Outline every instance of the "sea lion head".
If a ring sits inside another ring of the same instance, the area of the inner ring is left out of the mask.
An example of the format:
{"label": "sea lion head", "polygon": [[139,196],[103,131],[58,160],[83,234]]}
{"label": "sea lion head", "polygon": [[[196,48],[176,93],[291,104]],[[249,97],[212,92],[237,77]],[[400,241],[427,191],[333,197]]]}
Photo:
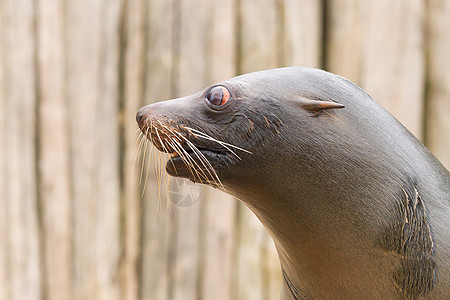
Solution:
{"label": "sea lion head", "polygon": [[250,184],[257,183],[262,173],[270,173],[270,177],[277,176],[276,172],[285,172],[288,161],[280,161],[286,151],[303,153],[306,161],[311,153],[310,148],[323,143],[323,139],[336,133],[334,116],[336,109],[345,108],[339,99],[346,90],[335,89],[337,80],[339,84],[352,85],[348,81],[326,72],[309,68],[292,67],[256,72],[243,75],[212,85],[197,93],[189,96],[148,105],[139,110],[136,117],[140,128],[159,150],[173,155],[167,163],[165,168],[170,175],[189,179],[195,182],[205,183],[218,187],[234,182]]}

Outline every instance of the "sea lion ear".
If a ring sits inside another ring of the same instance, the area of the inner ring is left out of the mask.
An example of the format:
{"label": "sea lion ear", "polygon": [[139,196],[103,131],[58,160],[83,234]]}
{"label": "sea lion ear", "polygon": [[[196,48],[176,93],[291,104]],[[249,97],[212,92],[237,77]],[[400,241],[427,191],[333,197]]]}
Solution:
{"label": "sea lion ear", "polygon": [[304,97],[298,97],[298,100],[301,107],[306,110],[312,112],[317,112],[328,109],[336,109],[343,108],[346,106],[345,105],[338,103],[330,101],[326,101],[309,99]]}

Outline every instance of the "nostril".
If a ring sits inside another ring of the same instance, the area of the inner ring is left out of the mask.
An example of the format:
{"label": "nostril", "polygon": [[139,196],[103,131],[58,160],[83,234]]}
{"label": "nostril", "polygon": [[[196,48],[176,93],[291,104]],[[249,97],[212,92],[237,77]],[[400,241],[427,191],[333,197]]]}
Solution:
{"label": "nostril", "polygon": [[159,105],[156,103],[152,104],[151,104],[141,107],[136,114],[136,120],[138,124],[140,127],[146,125],[144,124],[148,118],[153,118],[153,116],[155,113],[155,109],[158,108]]}
{"label": "nostril", "polygon": [[139,125],[141,121],[144,118],[145,114],[145,110],[146,109],[143,108],[139,109],[139,110],[136,115],[136,120]]}

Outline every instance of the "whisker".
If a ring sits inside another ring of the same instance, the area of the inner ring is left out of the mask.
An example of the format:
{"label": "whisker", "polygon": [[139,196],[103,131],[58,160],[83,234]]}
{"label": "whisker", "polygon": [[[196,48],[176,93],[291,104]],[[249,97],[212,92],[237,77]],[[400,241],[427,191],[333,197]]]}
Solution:
{"label": "whisker", "polygon": [[[181,152],[183,152],[188,162],[190,161],[194,163],[203,174],[206,181],[208,177],[204,172],[200,166],[196,163],[182,146],[179,142],[172,138],[171,140],[178,145],[178,149],[182,151],[177,151],[181,158]],[[186,138],[183,136],[175,130],[176,129],[172,130],[171,129],[160,122],[158,123],[165,128],[174,135],[179,135],[182,139]],[[189,163],[197,174],[197,176],[201,183],[203,183],[200,176],[199,175],[197,170],[193,164]],[[193,174],[192,170],[190,170],[192,175],[195,177],[195,174]],[[184,159],[183,156],[182,159]]]}
{"label": "whisker", "polygon": [[142,191],[141,198],[144,196],[148,180],[148,176],[150,171],[150,165],[152,156],[153,148],[152,146],[150,149],[150,153],[149,158],[147,164],[146,176],[145,177],[144,186]]}
{"label": "whisker", "polygon": [[[175,143],[170,145],[176,150],[177,154],[178,153],[182,160],[189,170],[194,178],[197,176],[194,176],[197,174],[198,179],[202,182],[200,175],[193,164],[192,164],[190,156],[182,147],[178,142],[173,139],[172,138],[172,142]],[[193,173],[194,170],[196,174]]]}
{"label": "whisker", "polygon": [[142,149],[142,145],[145,137],[144,136],[141,131],[140,135],[137,140],[139,141],[139,144],[136,150],[134,160],[132,167],[131,174],[135,173],[134,172],[134,169],[136,165],[137,159]]}
{"label": "whisker", "polygon": [[[224,188],[217,174],[217,173],[211,164],[204,155],[200,152],[196,146],[185,137],[177,131],[175,130],[172,131],[171,129],[160,122],[160,125],[164,127],[173,134],[176,134],[186,141],[191,150],[195,153],[197,157],[203,165],[205,169],[206,169],[213,180],[215,184],[219,185],[223,188]],[[196,165],[198,166],[201,171],[203,171],[199,165],[193,160]],[[186,152],[180,144],[179,143],[180,148],[184,151]],[[214,177],[213,174],[212,175],[210,171],[211,169],[214,174]],[[206,166],[204,162],[206,162],[207,163],[209,167]],[[188,153],[186,153],[188,157],[190,157]],[[230,150],[233,154],[234,152]],[[206,178],[207,180],[207,175]]]}
{"label": "whisker", "polygon": [[[186,141],[189,146],[193,151],[213,179],[216,184],[222,186],[223,189],[223,186],[217,174],[217,173],[205,156],[201,153],[195,145],[182,135],[178,132],[175,130],[173,131],[168,127],[163,124],[158,120],[158,123],[165,128],[170,132],[175,135],[176,134]],[[191,157],[189,155],[179,143],[178,144],[183,151],[186,152],[187,157]],[[227,143],[214,140],[215,141],[219,143],[223,143],[228,145]],[[205,162],[207,163],[209,167],[208,167],[203,163]],[[214,174],[214,177],[212,173],[211,175],[210,168]],[[216,177],[218,181],[218,182],[213,178]],[[199,166],[200,170],[202,169]],[[234,146],[238,148],[240,147]],[[212,139],[214,138],[209,137]],[[234,153],[233,151],[230,152]],[[188,128],[190,127],[185,127]]]}
{"label": "whisker", "polygon": [[139,136],[137,138],[135,147],[136,145],[137,147],[139,143],[140,144],[142,141],[143,134],[141,130],[139,133]]}
{"label": "whisker", "polygon": [[[149,179],[150,168],[154,173],[153,173],[158,185],[158,211],[161,207],[162,194],[161,189],[163,182],[167,185],[167,191],[171,187],[170,176],[165,177],[166,173],[164,168],[163,161],[165,154],[176,153],[186,166],[193,178],[202,183],[213,184],[225,189],[216,171],[211,163],[195,144],[188,139],[180,132],[164,124],[158,120],[151,120],[145,131],[141,129],[137,141],[137,150],[133,165],[133,170],[137,160],[137,156],[143,153],[142,164],[140,172],[139,185],[144,180],[141,197],[144,197]],[[181,127],[188,132],[199,138],[208,140],[218,144],[235,156],[241,160],[235,151],[237,150],[252,154],[247,150],[231,144],[218,140],[198,130],[188,127]],[[170,210],[170,193],[166,193],[167,209]],[[173,169],[177,172],[174,161],[169,157]],[[154,156],[154,148],[161,151],[156,152],[159,157]],[[146,168],[145,179],[144,176],[144,168]],[[149,144],[153,146],[148,150]],[[151,168],[152,164],[157,167]]]}
{"label": "whisker", "polygon": [[[158,152],[159,158],[159,167],[158,186],[158,195],[159,199],[161,195],[161,186],[162,180],[164,173],[163,166],[163,157],[161,152]],[[169,153],[168,149],[167,149],[162,140],[157,128],[155,126],[155,132],[161,145],[163,149],[166,153]]]}
{"label": "whisker", "polygon": [[[176,143],[178,146],[178,151],[176,151],[178,155],[184,159],[183,156],[180,154],[184,153],[187,159],[186,162],[190,162],[189,161],[190,156],[189,155],[178,141],[173,138],[168,136],[172,142]],[[176,130],[173,130],[173,132],[170,128],[163,124],[158,120],[159,124],[170,132],[174,135],[175,135]],[[194,171],[195,170],[195,166],[190,163],[188,164],[193,167]],[[175,148],[174,145],[170,144],[173,148]],[[194,177],[195,177],[193,173],[191,172]],[[187,166],[188,168],[190,167],[188,166]],[[184,161],[186,160],[182,160]],[[195,161],[194,162],[195,164]],[[199,178],[200,180],[200,177]]]}
{"label": "whisker", "polygon": [[234,145],[221,141],[218,140],[202,132],[192,128],[185,126],[183,127],[193,134],[202,138],[210,140],[218,143],[223,146],[225,146],[225,145],[247,153],[252,154],[252,152],[250,151]]}
{"label": "whisker", "polygon": [[159,160],[157,167],[158,165],[158,171],[156,177],[158,185],[158,201],[162,200],[161,199],[161,191],[162,173],[162,164],[163,160],[162,153],[160,152],[158,152],[158,162]]}
{"label": "whisker", "polygon": [[[236,157],[240,160],[242,160],[235,152],[226,145],[226,143],[218,141],[214,139],[208,137],[204,137],[205,139],[213,141],[218,143],[229,151]],[[198,136],[197,134],[193,133],[194,135]],[[181,137],[184,138],[184,136]],[[201,138],[203,137],[201,136],[200,136]],[[181,136],[180,133],[179,135]]]}
{"label": "whisker", "polygon": [[[195,145],[186,138],[180,134],[180,135],[186,142],[190,148],[194,153],[208,172],[213,180],[217,185],[223,186],[215,170],[211,164],[207,159],[198,149]],[[212,173],[211,175],[210,169],[214,173],[214,177]],[[217,178],[217,181],[213,178]],[[208,166],[205,165],[206,162]]]}
{"label": "whisker", "polygon": [[[167,199],[170,201],[167,201],[166,206],[166,211],[170,211],[172,201],[171,203],[169,196]],[[168,177],[168,191],[170,188],[171,182],[171,178],[169,175]]]}
{"label": "whisker", "polygon": [[[191,142],[185,137],[176,131],[174,132],[179,135],[181,138],[185,140],[188,145],[193,151],[196,155],[197,157],[202,163],[205,168],[213,179],[216,184],[219,185],[219,184],[223,187],[218,176],[216,172],[210,163],[192,142]],[[208,167],[203,163],[203,160],[210,166]],[[215,176],[214,176],[211,174],[210,169],[213,171]],[[218,178],[219,183],[214,179],[214,177]],[[201,157],[198,156],[200,155]]]}
{"label": "whisker", "polygon": [[[166,199],[167,199],[166,203],[166,207],[168,207],[169,206],[171,201],[170,196],[170,192],[168,192],[166,195]],[[166,191],[171,191],[170,190],[170,176],[168,176],[167,179],[166,187]],[[157,211],[159,212],[161,208],[161,199],[158,199],[157,207]]]}
{"label": "whisker", "polygon": [[[144,154],[143,154],[141,170],[140,175],[139,184],[141,184],[142,180],[142,178],[145,162],[146,153],[148,145],[148,141],[147,138],[145,143],[144,150]],[[149,128],[148,127],[145,135],[146,136],[147,136]]]}
{"label": "whisker", "polygon": [[[178,146],[184,154],[190,164],[195,172],[196,172],[198,178],[201,183],[203,183],[203,181],[201,177],[207,181],[208,177],[204,171],[202,169],[197,163],[182,146],[180,143],[174,140],[174,141]],[[191,170],[192,175],[195,177],[195,175],[194,175]],[[198,172],[199,171],[203,174],[199,174]],[[197,169],[198,167],[198,171]]]}
{"label": "whisker", "polygon": [[165,176],[165,166],[164,162],[166,161],[165,156],[166,158],[166,154],[160,152],[160,179],[158,187],[158,198],[160,202],[162,198],[162,187]]}
{"label": "whisker", "polygon": [[[169,144],[169,147],[170,145],[179,156],[178,152],[169,141],[165,138],[165,140],[164,138],[165,142]],[[172,166],[174,169],[176,173],[178,173],[176,168],[175,165],[171,159],[168,160],[170,161]]]}
{"label": "whisker", "polygon": [[[219,177],[218,177],[217,173],[211,164],[205,156],[199,151],[195,145],[189,142],[188,141],[188,146],[192,149],[194,153],[203,165],[210,175],[214,182],[215,183],[218,185],[219,185],[224,189]],[[212,175],[210,171],[210,169],[213,173]],[[206,163],[208,166],[208,167],[204,164]],[[213,175],[214,173],[214,177]],[[217,178],[217,182],[216,180]]]}
{"label": "whisker", "polygon": [[166,153],[169,153],[168,149],[166,148],[158,132],[158,130],[155,126],[155,131],[159,141],[160,141],[161,145],[163,149]]}

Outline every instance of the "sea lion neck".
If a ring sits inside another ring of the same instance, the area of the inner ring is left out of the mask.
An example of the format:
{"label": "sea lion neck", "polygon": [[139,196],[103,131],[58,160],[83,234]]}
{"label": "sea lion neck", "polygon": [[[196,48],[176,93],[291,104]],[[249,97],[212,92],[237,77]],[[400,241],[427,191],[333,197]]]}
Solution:
{"label": "sea lion neck", "polygon": [[[378,240],[379,230],[376,225],[385,221],[379,219],[379,215],[391,216],[390,208],[381,206],[373,207],[374,198],[394,199],[390,189],[396,189],[392,185],[384,191],[373,193],[374,186],[362,188],[344,176],[337,179],[331,179],[326,176],[313,176],[312,171],[320,169],[320,162],[303,164],[281,159],[278,164],[265,169],[255,181],[231,185],[228,190],[237,191],[235,195],[247,204],[271,234],[278,252],[286,286],[302,295],[321,296],[325,299],[337,294],[346,295],[349,299],[356,296],[349,291],[353,288],[363,295],[362,289],[366,289],[367,294],[377,295],[377,292],[370,281],[379,282],[379,273],[368,271],[364,281],[360,279],[359,271],[355,266],[371,255],[380,255],[370,246]],[[349,286],[347,292],[342,286],[344,282],[353,282],[355,286]],[[331,176],[330,170],[323,169]],[[356,197],[349,198],[348,193]],[[388,284],[388,278],[383,284]]]}

